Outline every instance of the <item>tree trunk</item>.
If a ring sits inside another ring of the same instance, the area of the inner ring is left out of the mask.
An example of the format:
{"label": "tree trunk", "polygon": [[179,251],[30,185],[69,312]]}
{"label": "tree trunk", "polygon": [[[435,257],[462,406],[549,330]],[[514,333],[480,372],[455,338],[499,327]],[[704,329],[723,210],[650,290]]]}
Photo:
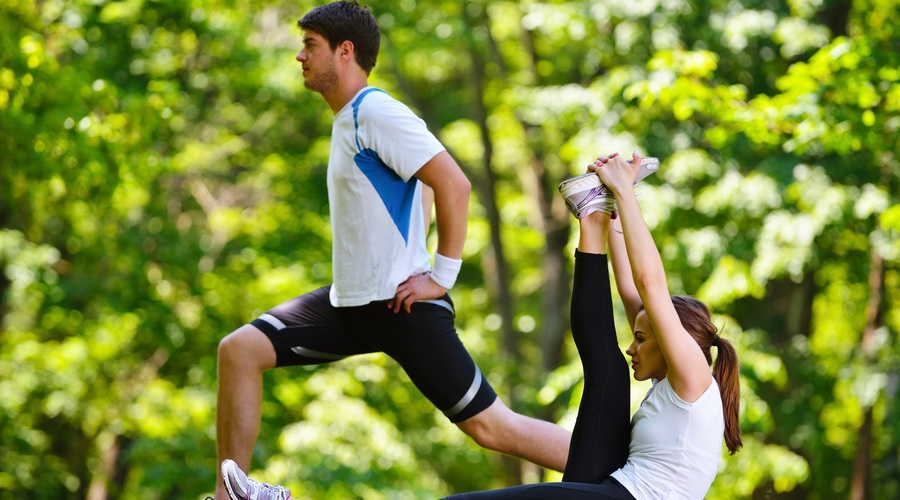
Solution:
{"label": "tree trunk", "polygon": [[[569,237],[570,222],[569,213],[562,200],[551,186],[555,184],[548,176],[543,160],[532,155],[530,175],[523,183],[530,199],[534,200],[537,210],[532,222],[542,230],[546,244],[543,257],[543,297],[542,318],[540,343],[543,355],[542,366],[545,372],[549,372],[559,367],[562,361],[562,349],[567,328],[567,312],[569,307],[570,287],[570,276],[568,270],[568,259],[564,253]],[[526,130],[529,125],[522,123]]]}
{"label": "tree trunk", "polygon": [[[861,339],[861,347],[865,364],[874,364],[875,354],[875,334],[879,326],[884,276],[884,262],[876,248],[872,247],[869,272],[869,296],[866,309],[866,326]],[[850,499],[855,500],[863,500],[870,497],[871,457],[873,418],[872,407],[874,401],[867,402],[864,411],[864,421],[860,431],[857,451],[855,456],[851,481],[851,492]]]}
{"label": "tree trunk", "polygon": [[[501,328],[503,351],[507,361],[506,366],[515,368],[522,362],[519,344],[519,336],[514,326],[515,314],[510,284],[510,274],[501,234],[501,217],[497,204],[496,181],[497,177],[493,167],[493,145],[487,121],[488,111],[483,99],[485,90],[485,58],[480,49],[473,44],[472,51],[473,64],[471,73],[473,94],[472,98],[474,119],[479,127],[483,151],[483,166],[482,175],[478,176],[477,188],[489,222],[490,232],[490,259],[483,259],[484,275],[492,296],[496,299],[497,311],[502,320]],[[504,455],[502,459],[507,477],[511,479],[513,484],[523,484],[523,474],[526,466],[524,462]],[[515,410],[516,405],[514,388],[517,382],[511,369],[505,371],[507,385],[504,389],[509,406]],[[471,25],[476,21],[469,17],[469,9],[464,9],[467,13],[467,22]]]}

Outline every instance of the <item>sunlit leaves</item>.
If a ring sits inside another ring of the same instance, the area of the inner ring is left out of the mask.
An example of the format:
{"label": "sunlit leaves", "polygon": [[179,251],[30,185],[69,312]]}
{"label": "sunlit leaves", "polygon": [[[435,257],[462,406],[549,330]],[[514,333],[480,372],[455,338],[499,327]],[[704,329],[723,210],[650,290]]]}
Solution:
{"label": "sunlit leaves", "polygon": [[212,394],[208,391],[191,388],[184,389],[164,380],[154,380],[145,387],[128,411],[128,416],[134,423],[141,435],[149,438],[166,440],[202,428],[207,425],[214,412],[215,404]]}
{"label": "sunlit leaves", "polygon": [[781,194],[775,181],[770,177],[754,172],[744,176],[735,171],[728,171],[712,185],[696,193],[695,207],[699,212],[709,215],[714,215],[727,210],[734,216],[741,215],[745,217],[757,218],[782,205]]}
{"label": "sunlit leaves", "polygon": [[751,37],[763,37],[772,35],[778,20],[778,15],[770,10],[757,10],[745,9],[728,16],[718,15],[712,17],[712,23],[720,24],[724,35],[724,41],[728,47],[735,51],[743,51],[747,46],[747,39]]}
{"label": "sunlit leaves", "polygon": [[123,2],[115,2],[107,3],[101,10],[99,18],[101,22],[111,23],[115,22],[128,23],[134,22],[137,18],[140,12],[144,0],[128,0]]}
{"label": "sunlit leaves", "polygon": [[774,492],[781,493],[790,491],[809,477],[811,467],[802,457],[779,446],[766,444],[751,438],[744,440],[744,446],[740,453],[729,459],[727,466],[719,474],[709,493],[709,498],[726,498],[740,496],[751,496],[760,483],[768,479],[772,480]]}
{"label": "sunlit leaves", "polygon": [[773,40],[781,44],[781,53],[785,58],[790,59],[798,56],[812,49],[817,49],[827,44],[829,40],[829,33],[826,27],[813,24],[803,19],[795,18],[789,18],[780,21],[773,33]]}
{"label": "sunlit leaves", "polygon": [[765,292],[763,284],[753,277],[750,271],[750,264],[737,260],[730,256],[725,256],[717,262],[715,268],[703,285],[696,293],[699,298],[713,308],[727,305],[741,298],[749,296],[757,298],[763,298]]}

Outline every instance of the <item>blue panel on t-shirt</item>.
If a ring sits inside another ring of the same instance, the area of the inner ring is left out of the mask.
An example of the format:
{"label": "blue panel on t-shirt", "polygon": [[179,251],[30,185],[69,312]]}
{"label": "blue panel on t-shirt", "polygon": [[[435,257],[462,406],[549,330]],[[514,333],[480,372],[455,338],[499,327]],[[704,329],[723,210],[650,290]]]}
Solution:
{"label": "blue panel on t-shirt", "polygon": [[412,206],[413,202],[417,179],[412,177],[409,181],[404,181],[396,172],[386,165],[374,150],[368,148],[362,149],[359,142],[358,133],[359,128],[358,119],[359,106],[366,95],[374,91],[383,92],[385,91],[373,87],[366,90],[360,94],[352,104],[355,128],[357,133],[356,144],[359,151],[354,158],[356,164],[373,185],[383,202],[404,240],[408,245],[408,238]]}
{"label": "blue panel on t-shirt", "polygon": [[367,148],[356,154],[354,158],[356,164],[373,185],[406,243],[408,244],[408,238],[412,208],[417,179],[413,177],[409,181],[405,181],[382,161],[374,150]]}

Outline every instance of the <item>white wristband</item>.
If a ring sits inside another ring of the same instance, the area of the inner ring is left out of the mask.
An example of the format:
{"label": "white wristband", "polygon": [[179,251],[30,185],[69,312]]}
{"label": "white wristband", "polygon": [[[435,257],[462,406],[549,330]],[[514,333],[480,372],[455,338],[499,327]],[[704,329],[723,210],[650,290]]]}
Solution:
{"label": "white wristband", "polygon": [[434,259],[434,264],[431,273],[431,279],[440,286],[449,290],[455,283],[461,268],[462,263],[462,259],[452,259],[436,253]]}

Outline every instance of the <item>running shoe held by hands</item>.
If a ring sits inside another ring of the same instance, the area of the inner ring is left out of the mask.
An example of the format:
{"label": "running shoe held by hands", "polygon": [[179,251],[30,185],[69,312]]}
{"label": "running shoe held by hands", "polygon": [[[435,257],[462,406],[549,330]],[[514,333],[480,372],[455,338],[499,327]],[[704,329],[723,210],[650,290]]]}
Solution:
{"label": "running shoe held by hands", "polygon": [[[579,219],[594,211],[602,211],[610,215],[616,211],[616,204],[612,194],[606,186],[602,184],[598,175],[594,172],[590,172],[563,181],[558,188],[571,212]],[[659,160],[654,157],[647,157],[642,159],[641,165],[636,175],[634,184],[635,186],[642,180],[659,169]]]}

